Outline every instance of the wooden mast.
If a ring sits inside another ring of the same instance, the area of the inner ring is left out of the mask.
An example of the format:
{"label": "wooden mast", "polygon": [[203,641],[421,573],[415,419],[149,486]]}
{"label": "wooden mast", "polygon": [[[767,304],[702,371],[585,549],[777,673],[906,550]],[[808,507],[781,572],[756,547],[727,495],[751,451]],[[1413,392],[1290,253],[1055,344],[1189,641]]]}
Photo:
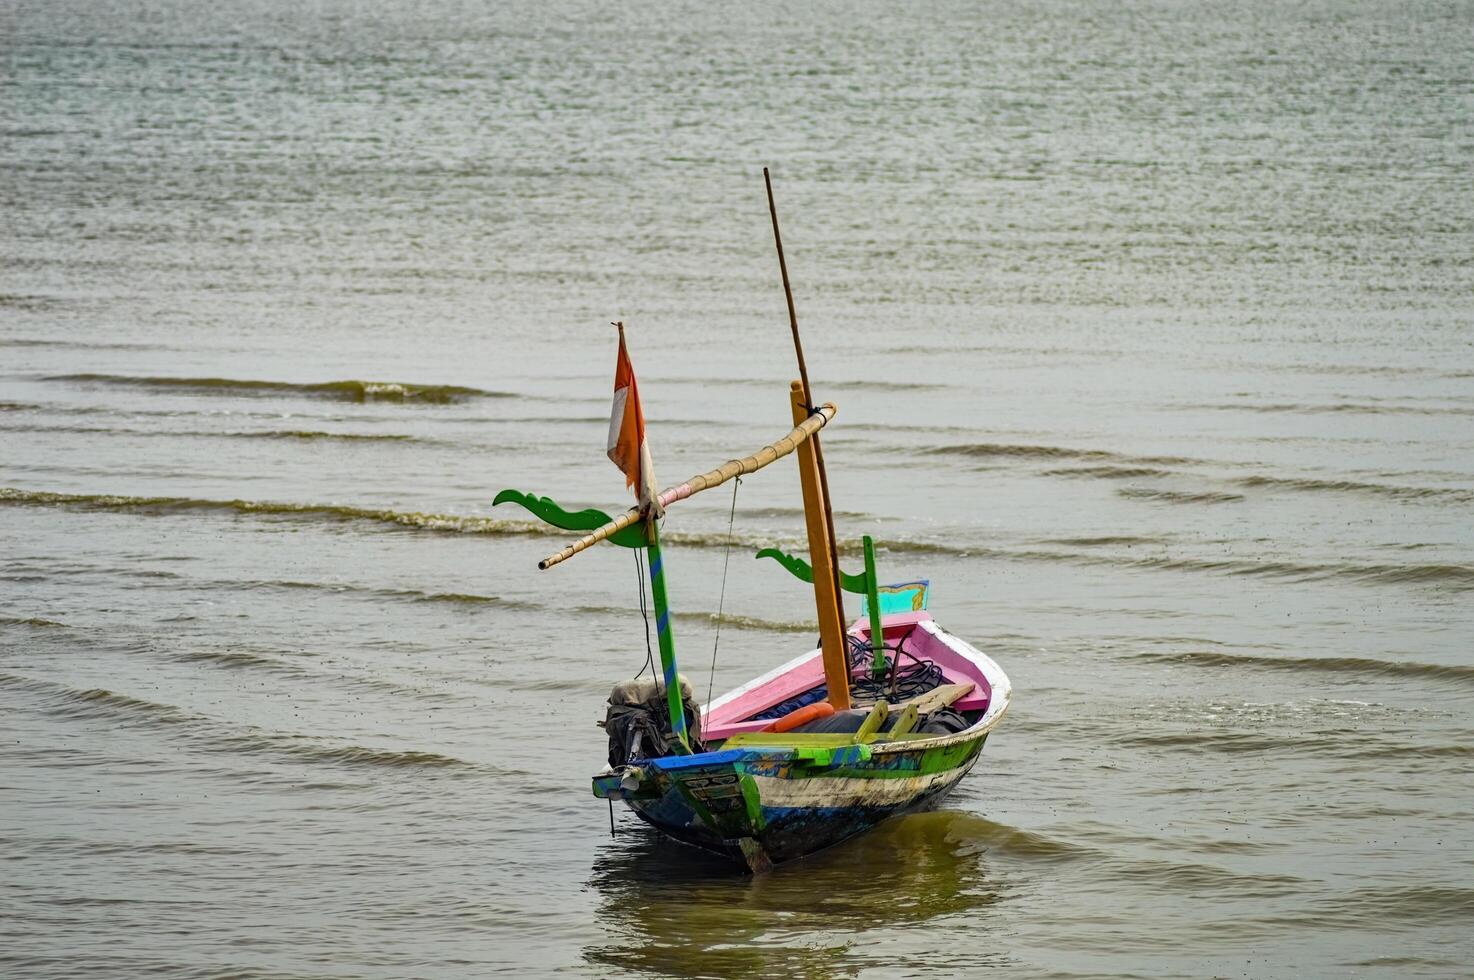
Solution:
{"label": "wooden mast", "polygon": [[[822,504],[822,467],[817,450],[817,440],[812,437],[797,450],[811,565],[815,572],[813,582],[828,699],[837,712],[850,708],[849,676],[844,625],[835,578],[822,572],[834,566],[832,539],[825,525]],[[796,424],[808,416],[807,402],[801,381],[796,380],[791,383],[791,402],[793,417]]]}
{"label": "wooden mast", "polygon": [[[839,558],[822,447],[816,432],[800,451],[800,469],[802,478],[812,566],[816,571],[814,578],[817,613],[820,629],[829,699],[837,711],[849,708],[848,667]],[[799,331],[769,171],[765,166],[763,171],[777,254],[800,376],[794,390],[794,420],[796,425],[815,411]],[[828,569],[827,576],[818,573],[818,569]],[[810,481],[815,484],[811,493]]]}

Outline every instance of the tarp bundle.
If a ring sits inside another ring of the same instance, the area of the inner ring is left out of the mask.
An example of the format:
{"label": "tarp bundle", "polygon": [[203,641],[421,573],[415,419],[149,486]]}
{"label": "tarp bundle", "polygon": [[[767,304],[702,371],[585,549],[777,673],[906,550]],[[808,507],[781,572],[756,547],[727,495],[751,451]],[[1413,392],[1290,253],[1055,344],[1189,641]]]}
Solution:
{"label": "tarp bundle", "polygon": [[[678,743],[669,721],[664,684],[656,679],[637,679],[616,684],[611,693],[604,726],[609,738],[609,763],[616,768],[648,758],[657,758],[672,754]],[[689,682],[682,675],[678,682],[692,752],[705,751],[700,736],[700,710]]]}

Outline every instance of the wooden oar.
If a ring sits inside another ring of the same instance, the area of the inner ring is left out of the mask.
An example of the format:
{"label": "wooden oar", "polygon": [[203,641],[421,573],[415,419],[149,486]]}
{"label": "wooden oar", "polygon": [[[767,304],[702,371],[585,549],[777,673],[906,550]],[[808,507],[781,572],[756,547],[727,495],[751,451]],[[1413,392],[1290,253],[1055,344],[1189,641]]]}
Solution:
{"label": "wooden oar", "polygon": [[[834,418],[838,408],[832,403],[826,403],[782,438],[743,458],[731,460],[719,467],[691,478],[682,484],[666,489],[658,495],[662,509],[705,490],[719,486],[736,477],[757,471],[790,454]],[[539,562],[539,569],[547,569],[640,521],[643,517],[639,508],[632,508],[623,515],[598,528],[559,552]]]}

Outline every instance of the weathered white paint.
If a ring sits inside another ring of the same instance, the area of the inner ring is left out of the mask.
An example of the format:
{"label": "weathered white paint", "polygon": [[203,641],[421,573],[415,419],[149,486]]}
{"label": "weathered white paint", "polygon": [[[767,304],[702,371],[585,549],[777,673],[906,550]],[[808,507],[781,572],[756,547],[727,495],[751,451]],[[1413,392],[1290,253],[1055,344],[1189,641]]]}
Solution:
{"label": "weathered white paint", "polygon": [[779,807],[899,806],[932,789],[958,781],[971,766],[971,762],[965,766],[923,776],[889,778],[817,777],[800,779],[787,779],[764,776],[752,776],[763,805]]}

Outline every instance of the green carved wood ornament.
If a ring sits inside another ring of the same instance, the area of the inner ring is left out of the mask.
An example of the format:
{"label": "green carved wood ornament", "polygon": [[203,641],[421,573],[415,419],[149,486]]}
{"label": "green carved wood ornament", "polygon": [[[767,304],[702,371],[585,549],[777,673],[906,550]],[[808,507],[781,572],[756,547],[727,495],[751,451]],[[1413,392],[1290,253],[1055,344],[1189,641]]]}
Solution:
{"label": "green carved wood ornament", "polygon": [[[493,506],[509,502],[518,504],[546,523],[563,530],[578,531],[591,531],[609,522],[611,518],[604,512],[591,508],[575,512],[566,511],[549,497],[539,497],[512,489],[505,489],[497,494],[493,501]],[[645,531],[643,524],[636,524],[623,529],[606,539],[613,544],[629,548],[641,548],[646,546]]]}
{"label": "green carved wood ornament", "polygon": [[[813,584],[813,574],[809,563],[800,558],[786,553],[776,548],[766,548],[757,552],[755,557],[760,559],[766,557],[774,559],[802,582]],[[865,574],[855,575],[840,571],[841,587],[846,591],[857,594],[868,594],[867,580]]]}

